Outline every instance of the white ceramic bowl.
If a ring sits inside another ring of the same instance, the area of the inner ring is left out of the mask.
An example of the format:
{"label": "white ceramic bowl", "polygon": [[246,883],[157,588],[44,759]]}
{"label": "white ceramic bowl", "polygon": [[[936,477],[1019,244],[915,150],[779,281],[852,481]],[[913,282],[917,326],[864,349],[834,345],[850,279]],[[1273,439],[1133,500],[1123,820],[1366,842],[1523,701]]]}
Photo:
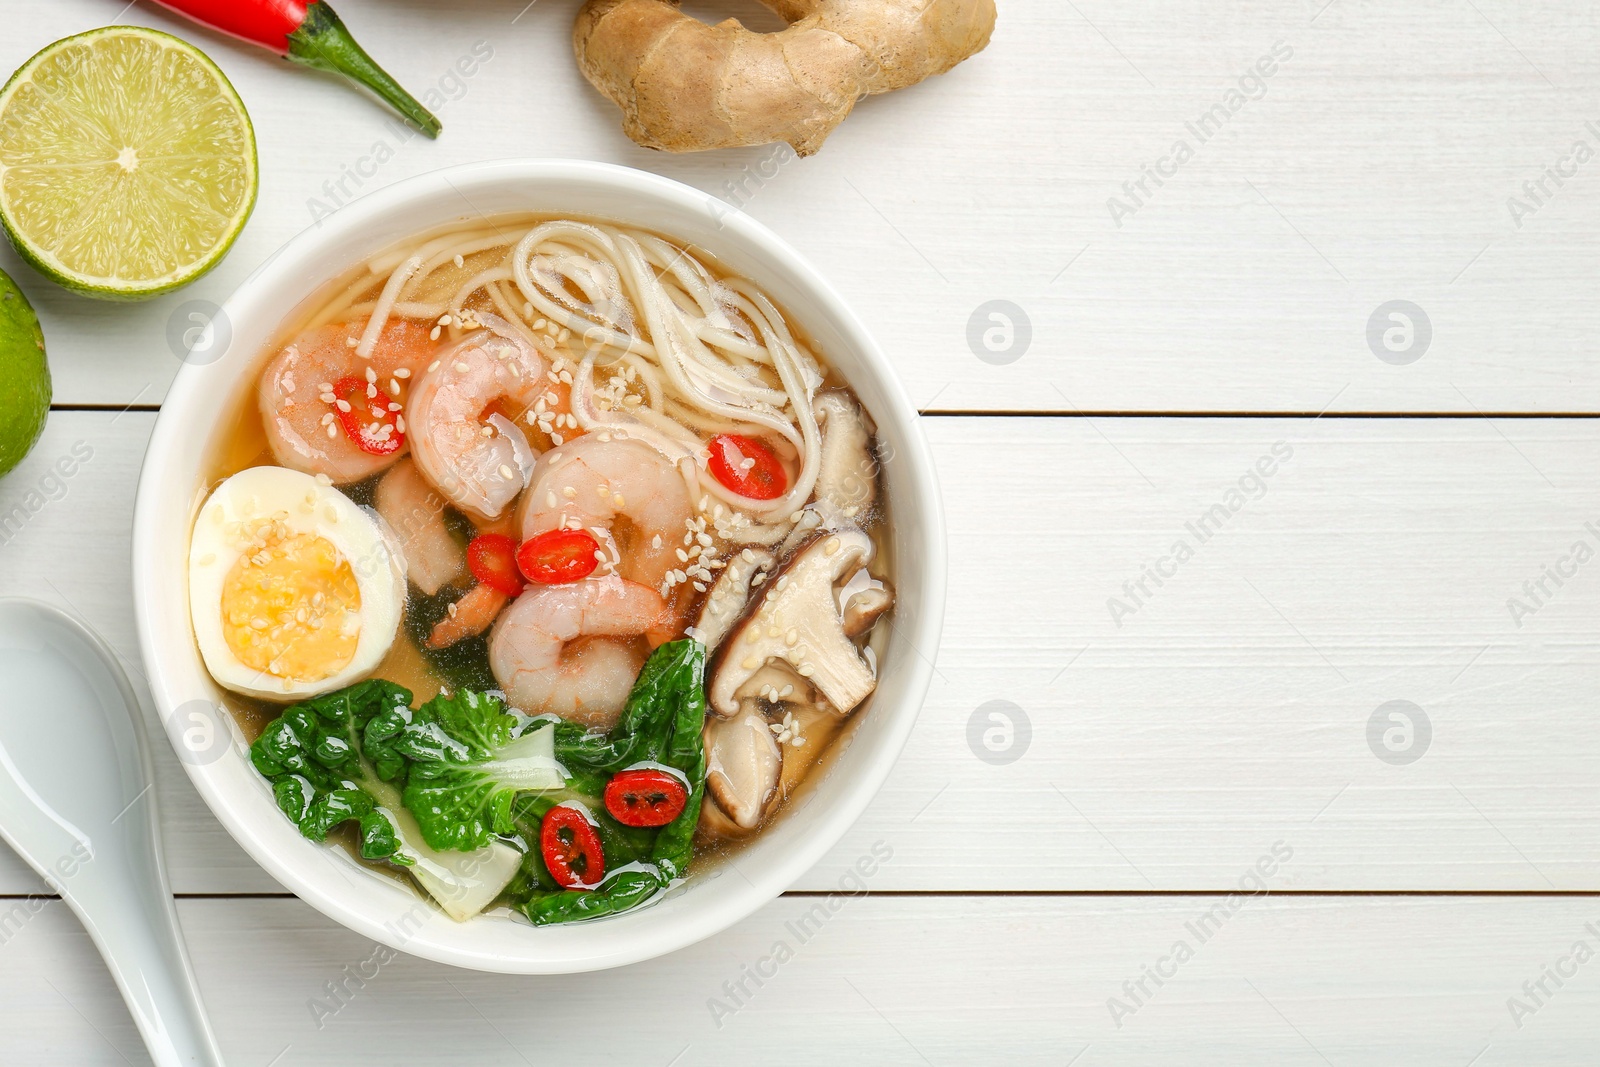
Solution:
{"label": "white ceramic bowl", "polygon": [[820,274],[772,232],[714,197],[656,175],[589,162],[510,160],[460,166],[413,178],[365,196],[298,235],[239,286],[218,315],[232,339],[214,362],[185,364],[168,393],[148,449],[139,485],[133,532],[134,593],[140,642],[156,705],[174,734],[194,707],[210,706],[219,696],[196,650],[186,608],[186,558],[191,520],[201,500],[208,449],[226,430],[221,419],[286,317],[325,281],[382,248],[430,227],[487,214],[530,211],[608,218],[656,230],[701,248],[758,283],[814,337],[828,361],[847,377],[871,413],[888,450],[884,478],[893,519],[891,548],[898,599],[877,691],[856,715],[818,781],[729,865],[727,861],[708,863],[655,903],[622,915],[581,924],[536,928],[502,914],[455,924],[400,884],[362,868],[335,847],[306,841],[276,807],[268,788],[249,763],[243,737],[228,724],[233,742],[206,756],[175,745],[195,786],[221,823],[268,872],[321,912],[365,936],[399,950],[461,967],[515,973],[559,973],[600,969],[650,958],[696,942],[731,926],[785,890],[837,842],[876,794],[900,752],[925,696],[942,621],[945,574],[943,523],[933,463],[914,410],[877,345]]}

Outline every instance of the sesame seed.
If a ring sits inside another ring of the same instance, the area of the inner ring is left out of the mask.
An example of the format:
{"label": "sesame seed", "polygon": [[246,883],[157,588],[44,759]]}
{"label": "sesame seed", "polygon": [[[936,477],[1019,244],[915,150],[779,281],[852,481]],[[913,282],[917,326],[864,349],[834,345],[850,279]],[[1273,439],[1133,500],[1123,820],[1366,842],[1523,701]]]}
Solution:
{"label": "sesame seed", "polygon": [[367,383],[375,383],[377,379],[376,373],[373,367],[367,366],[364,373]]}
{"label": "sesame seed", "polygon": [[348,401],[341,399],[337,399],[335,402],[335,406],[342,412],[349,412],[353,409]]}
{"label": "sesame seed", "polygon": [[410,369],[402,367],[395,370],[394,373],[394,377],[403,380],[408,379],[411,375]]}
{"label": "sesame seed", "polygon": [[[430,373],[436,370],[440,365],[441,361],[436,359],[431,362],[427,368],[427,372]],[[437,336],[437,329],[434,332],[435,339]]]}
{"label": "sesame seed", "polygon": [[508,481],[514,480],[516,477],[515,473],[510,466],[506,464],[502,464],[499,468],[499,472],[504,479]]}
{"label": "sesame seed", "polygon": [[553,509],[559,505],[554,491],[552,490],[547,492],[546,503],[546,507]]}
{"label": "sesame seed", "polygon": [[454,364],[454,369],[459,373],[466,373],[470,370],[470,366],[466,362],[459,361]]}

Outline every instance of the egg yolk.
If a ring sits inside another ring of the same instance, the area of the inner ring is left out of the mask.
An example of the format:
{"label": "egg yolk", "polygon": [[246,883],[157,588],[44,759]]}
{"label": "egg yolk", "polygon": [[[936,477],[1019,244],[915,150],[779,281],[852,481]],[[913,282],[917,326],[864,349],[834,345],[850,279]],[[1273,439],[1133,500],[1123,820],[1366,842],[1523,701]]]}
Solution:
{"label": "egg yolk", "polygon": [[324,680],[341,670],[354,658],[360,634],[360,594],[351,568],[331,542],[317,535],[290,531],[281,522],[269,520],[246,532],[247,545],[226,576],[221,593],[222,628],[227,645],[240,662],[249,667],[280,678],[309,682]]}

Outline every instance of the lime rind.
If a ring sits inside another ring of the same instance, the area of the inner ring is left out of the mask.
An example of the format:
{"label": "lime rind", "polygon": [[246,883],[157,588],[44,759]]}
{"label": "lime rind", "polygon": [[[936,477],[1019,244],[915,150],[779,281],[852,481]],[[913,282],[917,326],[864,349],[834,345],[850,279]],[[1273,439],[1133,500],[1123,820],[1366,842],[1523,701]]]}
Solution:
{"label": "lime rind", "polygon": [[174,36],[141,27],[111,26],[65,38],[42,49],[19,68],[0,91],[0,225],[25,261],[58,284],[91,297],[137,301],[171,291],[205,274],[224,258],[252,211],[259,186],[254,132],[241,100],[222,71],[199,50]]}

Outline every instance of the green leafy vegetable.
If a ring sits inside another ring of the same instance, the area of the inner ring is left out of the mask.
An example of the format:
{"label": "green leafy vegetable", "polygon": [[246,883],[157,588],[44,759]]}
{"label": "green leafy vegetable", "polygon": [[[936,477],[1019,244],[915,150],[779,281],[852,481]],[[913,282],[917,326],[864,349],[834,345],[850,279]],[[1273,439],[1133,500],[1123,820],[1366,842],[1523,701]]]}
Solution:
{"label": "green leafy vegetable", "polygon": [[[604,776],[640,762],[658,762],[681,770],[693,788],[683,813],[658,831],[622,827],[606,815],[599,818],[608,871],[598,888],[588,891],[551,889],[554,884],[540,864],[530,875],[524,862],[523,886],[532,886],[520,908],[536,926],[586,919],[625,911],[645,901],[683,875],[688,868],[704,790],[705,762],[702,735],[705,713],[705,646],[691,639],[664,644],[651,656],[635,685],[621,719],[608,736],[586,734],[564,723],[556,727],[556,755],[573,776],[573,783],[600,781],[594,796],[603,791]],[[538,798],[545,810],[560,798]],[[519,813],[527,817],[540,803],[531,803]],[[642,847],[646,838],[654,835],[647,850]]]}
{"label": "green leafy vegetable", "polygon": [[362,858],[404,866],[446,913],[459,921],[475,915],[499,896],[521,867],[521,853],[502,841],[488,841],[467,851],[437,851],[430,847],[416,819],[403,807],[403,792],[409,766],[397,742],[402,729],[417,717],[408,707],[412,694],[398,685],[376,678],[287,708],[252,745],[252,762],[271,782],[279,806],[308,838],[320,841],[338,824],[356,821]]}
{"label": "green leafy vegetable", "polygon": [[385,859],[407,866],[413,861],[400,852],[402,844],[393,823],[379,809],[381,801],[374,793],[392,793],[361,753],[363,731],[375,717],[410,704],[411,692],[397,685],[377,678],[291,706],[264,730],[251,749],[252,763],[272,784],[276,802],[307,838],[321,842],[334,827],[352,819],[358,823],[361,856],[372,861]]}
{"label": "green leafy vegetable", "polygon": [[[684,639],[658,648],[645,665],[614,730],[596,735],[571,722],[523,717],[489,694],[464,688],[410,709],[411,692],[378,678],[292,706],[270,724],[252,748],[252,762],[271,783],[278,805],[309,839],[322,841],[335,826],[356,822],[362,858],[404,865],[451,916],[465,920],[498,897],[519,907],[537,926],[614,914],[645,902],[683,876],[689,866],[704,790],[705,646]],[[585,802],[597,823],[608,872],[594,891],[564,890],[546,871],[538,846],[540,822],[553,806],[573,798]],[[614,773],[640,763],[660,763],[683,772],[691,786],[690,800],[677,818],[659,829],[624,826],[606,812],[602,794]]]}
{"label": "green leafy vegetable", "polygon": [[395,710],[373,721],[365,733],[370,752],[382,753],[386,761],[397,757],[410,764],[402,803],[416,818],[425,839],[431,848],[466,851],[486,846],[495,835],[509,835],[518,829],[511,812],[513,801],[522,793],[562,789],[565,778],[554,757],[554,722],[535,720],[510,712],[496,696],[464,690],[436,696],[412,713]]}

